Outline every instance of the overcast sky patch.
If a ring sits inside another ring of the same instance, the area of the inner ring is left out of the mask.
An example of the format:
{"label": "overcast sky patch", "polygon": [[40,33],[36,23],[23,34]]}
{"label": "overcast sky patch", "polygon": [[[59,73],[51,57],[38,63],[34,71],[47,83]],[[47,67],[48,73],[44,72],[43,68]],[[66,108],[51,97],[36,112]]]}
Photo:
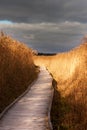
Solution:
{"label": "overcast sky patch", "polygon": [[23,42],[24,42],[31,47],[38,50],[38,51],[42,51],[47,52],[45,51],[52,52],[66,51],[70,49],[71,49],[76,46],[79,45],[81,40],[83,36],[87,34],[87,0],[0,0],[0,30],[2,30],[13,37]]}
{"label": "overcast sky patch", "polygon": [[76,22],[64,21],[66,22],[58,23],[26,23],[9,23],[11,24],[0,23],[0,29],[7,33],[7,34],[12,36],[12,37],[17,39],[31,47],[35,49],[36,49],[41,52],[41,51],[45,51],[45,53],[48,49],[48,52],[53,52],[64,51],[64,50],[66,51],[80,44],[80,42],[84,35],[87,34],[87,24]]}

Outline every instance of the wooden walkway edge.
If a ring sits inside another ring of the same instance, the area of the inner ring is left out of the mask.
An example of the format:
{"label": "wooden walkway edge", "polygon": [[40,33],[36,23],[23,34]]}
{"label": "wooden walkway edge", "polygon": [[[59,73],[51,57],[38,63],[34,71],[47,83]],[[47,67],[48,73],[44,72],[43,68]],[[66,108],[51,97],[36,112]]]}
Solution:
{"label": "wooden walkway edge", "polygon": [[52,80],[52,78],[48,72],[44,67],[41,67],[41,71],[37,80],[33,85],[28,93],[23,97],[15,104],[5,114],[1,119],[0,122],[0,130],[52,130],[52,126],[50,120],[50,112],[53,95]]}

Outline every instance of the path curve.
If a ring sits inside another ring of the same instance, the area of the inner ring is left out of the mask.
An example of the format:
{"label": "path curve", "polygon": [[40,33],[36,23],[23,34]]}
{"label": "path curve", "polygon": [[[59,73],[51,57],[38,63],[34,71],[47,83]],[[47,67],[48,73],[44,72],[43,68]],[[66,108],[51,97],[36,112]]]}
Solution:
{"label": "path curve", "polygon": [[31,87],[30,91],[15,104],[9,110],[1,119],[0,122],[0,130],[52,130],[52,129],[49,117],[50,115],[49,113],[52,101],[53,93],[52,82],[52,78],[48,72],[44,67],[41,67],[40,70],[39,76],[37,80],[33,86]]}

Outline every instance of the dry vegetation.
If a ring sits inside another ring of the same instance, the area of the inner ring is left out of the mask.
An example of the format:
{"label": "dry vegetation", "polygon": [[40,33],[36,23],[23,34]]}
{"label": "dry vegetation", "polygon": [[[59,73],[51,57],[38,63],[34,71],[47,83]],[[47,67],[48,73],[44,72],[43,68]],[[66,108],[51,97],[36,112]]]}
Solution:
{"label": "dry vegetation", "polygon": [[34,56],[34,61],[36,65],[41,65],[46,66],[46,67],[52,75],[56,82],[55,83],[57,82],[57,85],[55,85],[55,91],[53,103],[52,112],[52,119],[54,130],[87,130],[87,42],[86,37],[83,44],[82,44],[78,47],[68,52],[64,53],[57,54],[54,56]]}
{"label": "dry vegetation", "polygon": [[35,66],[33,62],[32,55],[32,50],[19,42],[7,36],[2,33],[1,32],[0,39],[0,112],[2,112],[2,110],[16,98],[25,91],[28,86],[37,76],[37,70],[38,70]]}

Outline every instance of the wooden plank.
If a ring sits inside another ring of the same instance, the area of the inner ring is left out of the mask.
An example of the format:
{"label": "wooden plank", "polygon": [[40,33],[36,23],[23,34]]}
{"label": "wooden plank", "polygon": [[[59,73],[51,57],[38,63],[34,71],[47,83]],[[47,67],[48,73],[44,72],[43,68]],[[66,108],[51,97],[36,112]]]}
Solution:
{"label": "wooden plank", "polygon": [[42,67],[38,78],[34,85],[31,87],[30,91],[15,104],[13,106],[1,119],[0,122],[0,130],[50,130],[49,118],[48,116],[50,104],[52,100],[52,98],[51,100],[53,92],[52,83],[52,78],[48,72],[44,67]]}

